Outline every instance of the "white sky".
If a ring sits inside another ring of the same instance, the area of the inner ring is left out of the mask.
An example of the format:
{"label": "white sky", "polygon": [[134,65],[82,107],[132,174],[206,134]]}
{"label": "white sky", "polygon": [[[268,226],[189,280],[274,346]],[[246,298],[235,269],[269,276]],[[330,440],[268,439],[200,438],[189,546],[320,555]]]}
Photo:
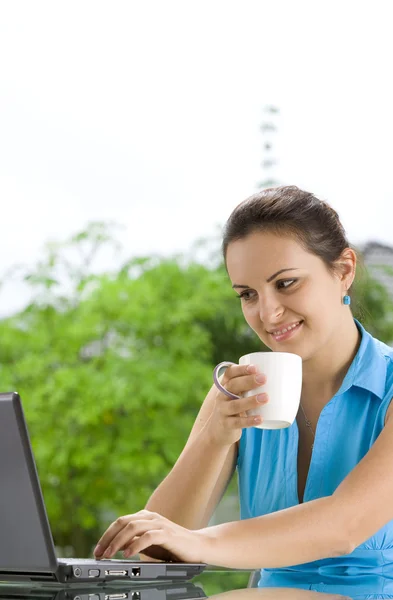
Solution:
{"label": "white sky", "polygon": [[[211,233],[218,223],[223,223],[235,205],[253,192],[261,179],[262,137],[259,129],[265,105],[273,103],[281,109],[274,151],[280,163],[276,173],[282,183],[299,185],[330,202],[340,215],[350,240],[357,245],[371,239],[392,244],[393,188],[392,168],[393,108],[391,11],[389,2],[278,0],[153,0],[66,0],[0,0],[0,276],[15,262],[35,263],[46,240],[65,238],[84,227],[90,220],[109,219],[124,225],[124,256],[187,249],[195,238]],[[0,315],[19,309],[27,299],[23,287],[14,285],[0,291]]]}

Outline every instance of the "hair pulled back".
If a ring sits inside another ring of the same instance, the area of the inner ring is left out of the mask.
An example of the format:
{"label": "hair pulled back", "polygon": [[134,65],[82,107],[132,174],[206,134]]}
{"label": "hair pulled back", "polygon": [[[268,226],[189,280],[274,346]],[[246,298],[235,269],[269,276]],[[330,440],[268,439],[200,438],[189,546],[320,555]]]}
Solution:
{"label": "hair pulled back", "polygon": [[351,247],[347,239],[345,231],[340,221],[338,213],[326,202],[318,199],[314,194],[302,190],[296,186],[282,186],[263,190],[249,197],[236,207],[226,222],[222,245],[223,254],[225,261],[228,246],[231,242],[242,239],[255,232],[268,232],[278,235],[289,235],[297,239],[305,250],[319,257],[324,263],[331,274],[336,272],[336,262],[345,248]]}

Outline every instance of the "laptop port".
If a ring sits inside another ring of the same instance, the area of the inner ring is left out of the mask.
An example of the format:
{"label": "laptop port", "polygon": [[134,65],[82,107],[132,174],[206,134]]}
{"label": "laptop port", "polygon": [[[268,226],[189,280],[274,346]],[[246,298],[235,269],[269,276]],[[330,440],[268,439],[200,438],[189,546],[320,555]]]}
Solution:
{"label": "laptop port", "polygon": [[141,573],[141,571],[140,567],[132,567],[131,572],[131,577],[139,577]]}
{"label": "laptop port", "polygon": [[122,576],[127,576],[128,572],[127,570],[105,570],[105,575],[110,576],[119,576],[124,577]]}
{"label": "laptop port", "polygon": [[141,596],[140,592],[138,591],[134,591],[131,596],[132,600],[140,600]]}
{"label": "laptop port", "polygon": [[126,593],[118,593],[116,594],[106,594],[105,596],[105,600],[126,600],[128,596]]}
{"label": "laptop port", "polygon": [[99,577],[100,573],[100,570],[96,569],[90,569],[88,572],[88,576],[91,578]]}

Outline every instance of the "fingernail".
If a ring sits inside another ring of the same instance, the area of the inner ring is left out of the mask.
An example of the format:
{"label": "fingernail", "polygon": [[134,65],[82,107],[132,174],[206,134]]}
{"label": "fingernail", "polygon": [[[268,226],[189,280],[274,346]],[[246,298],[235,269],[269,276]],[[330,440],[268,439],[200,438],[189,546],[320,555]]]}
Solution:
{"label": "fingernail", "polygon": [[267,395],[265,394],[258,394],[256,398],[258,403],[266,402],[267,400]]}
{"label": "fingernail", "polygon": [[251,365],[248,365],[246,370],[248,373],[252,373],[255,372],[256,366],[254,364],[249,364]]}
{"label": "fingernail", "polygon": [[129,551],[128,549],[124,551],[123,554],[124,557],[127,558],[130,556],[130,549]]}
{"label": "fingernail", "polygon": [[95,548],[93,552],[94,555],[96,556],[100,556],[102,553],[102,547],[98,544]]}
{"label": "fingernail", "polygon": [[258,383],[264,383],[266,379],[266,378],[264,374],[257,374],[255,377],[255,381]]}
{"label": "fingernail", "polygon": [[111,546],[109,546],[106,551],[104,555],[105,558],[110,558],[111,554],[112,554],[112,550]]}

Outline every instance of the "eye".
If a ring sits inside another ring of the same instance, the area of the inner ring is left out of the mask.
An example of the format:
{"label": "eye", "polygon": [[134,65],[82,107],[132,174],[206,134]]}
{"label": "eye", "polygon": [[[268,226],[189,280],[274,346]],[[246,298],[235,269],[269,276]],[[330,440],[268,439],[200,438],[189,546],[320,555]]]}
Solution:
{"label": "eye", "polygon": [[290,286],[298,280],[294,279],[288,279],[286,280],[281,280],[277,281],[276,286],[277,284],[277,289],[286,289],[290,287]]}
{"label": "eye", "polygon": [[242,300],[247,301],[248,301],[252,300],[255,296],[256,292],[255,292],[251,290],[245,290],[236,296]]}

